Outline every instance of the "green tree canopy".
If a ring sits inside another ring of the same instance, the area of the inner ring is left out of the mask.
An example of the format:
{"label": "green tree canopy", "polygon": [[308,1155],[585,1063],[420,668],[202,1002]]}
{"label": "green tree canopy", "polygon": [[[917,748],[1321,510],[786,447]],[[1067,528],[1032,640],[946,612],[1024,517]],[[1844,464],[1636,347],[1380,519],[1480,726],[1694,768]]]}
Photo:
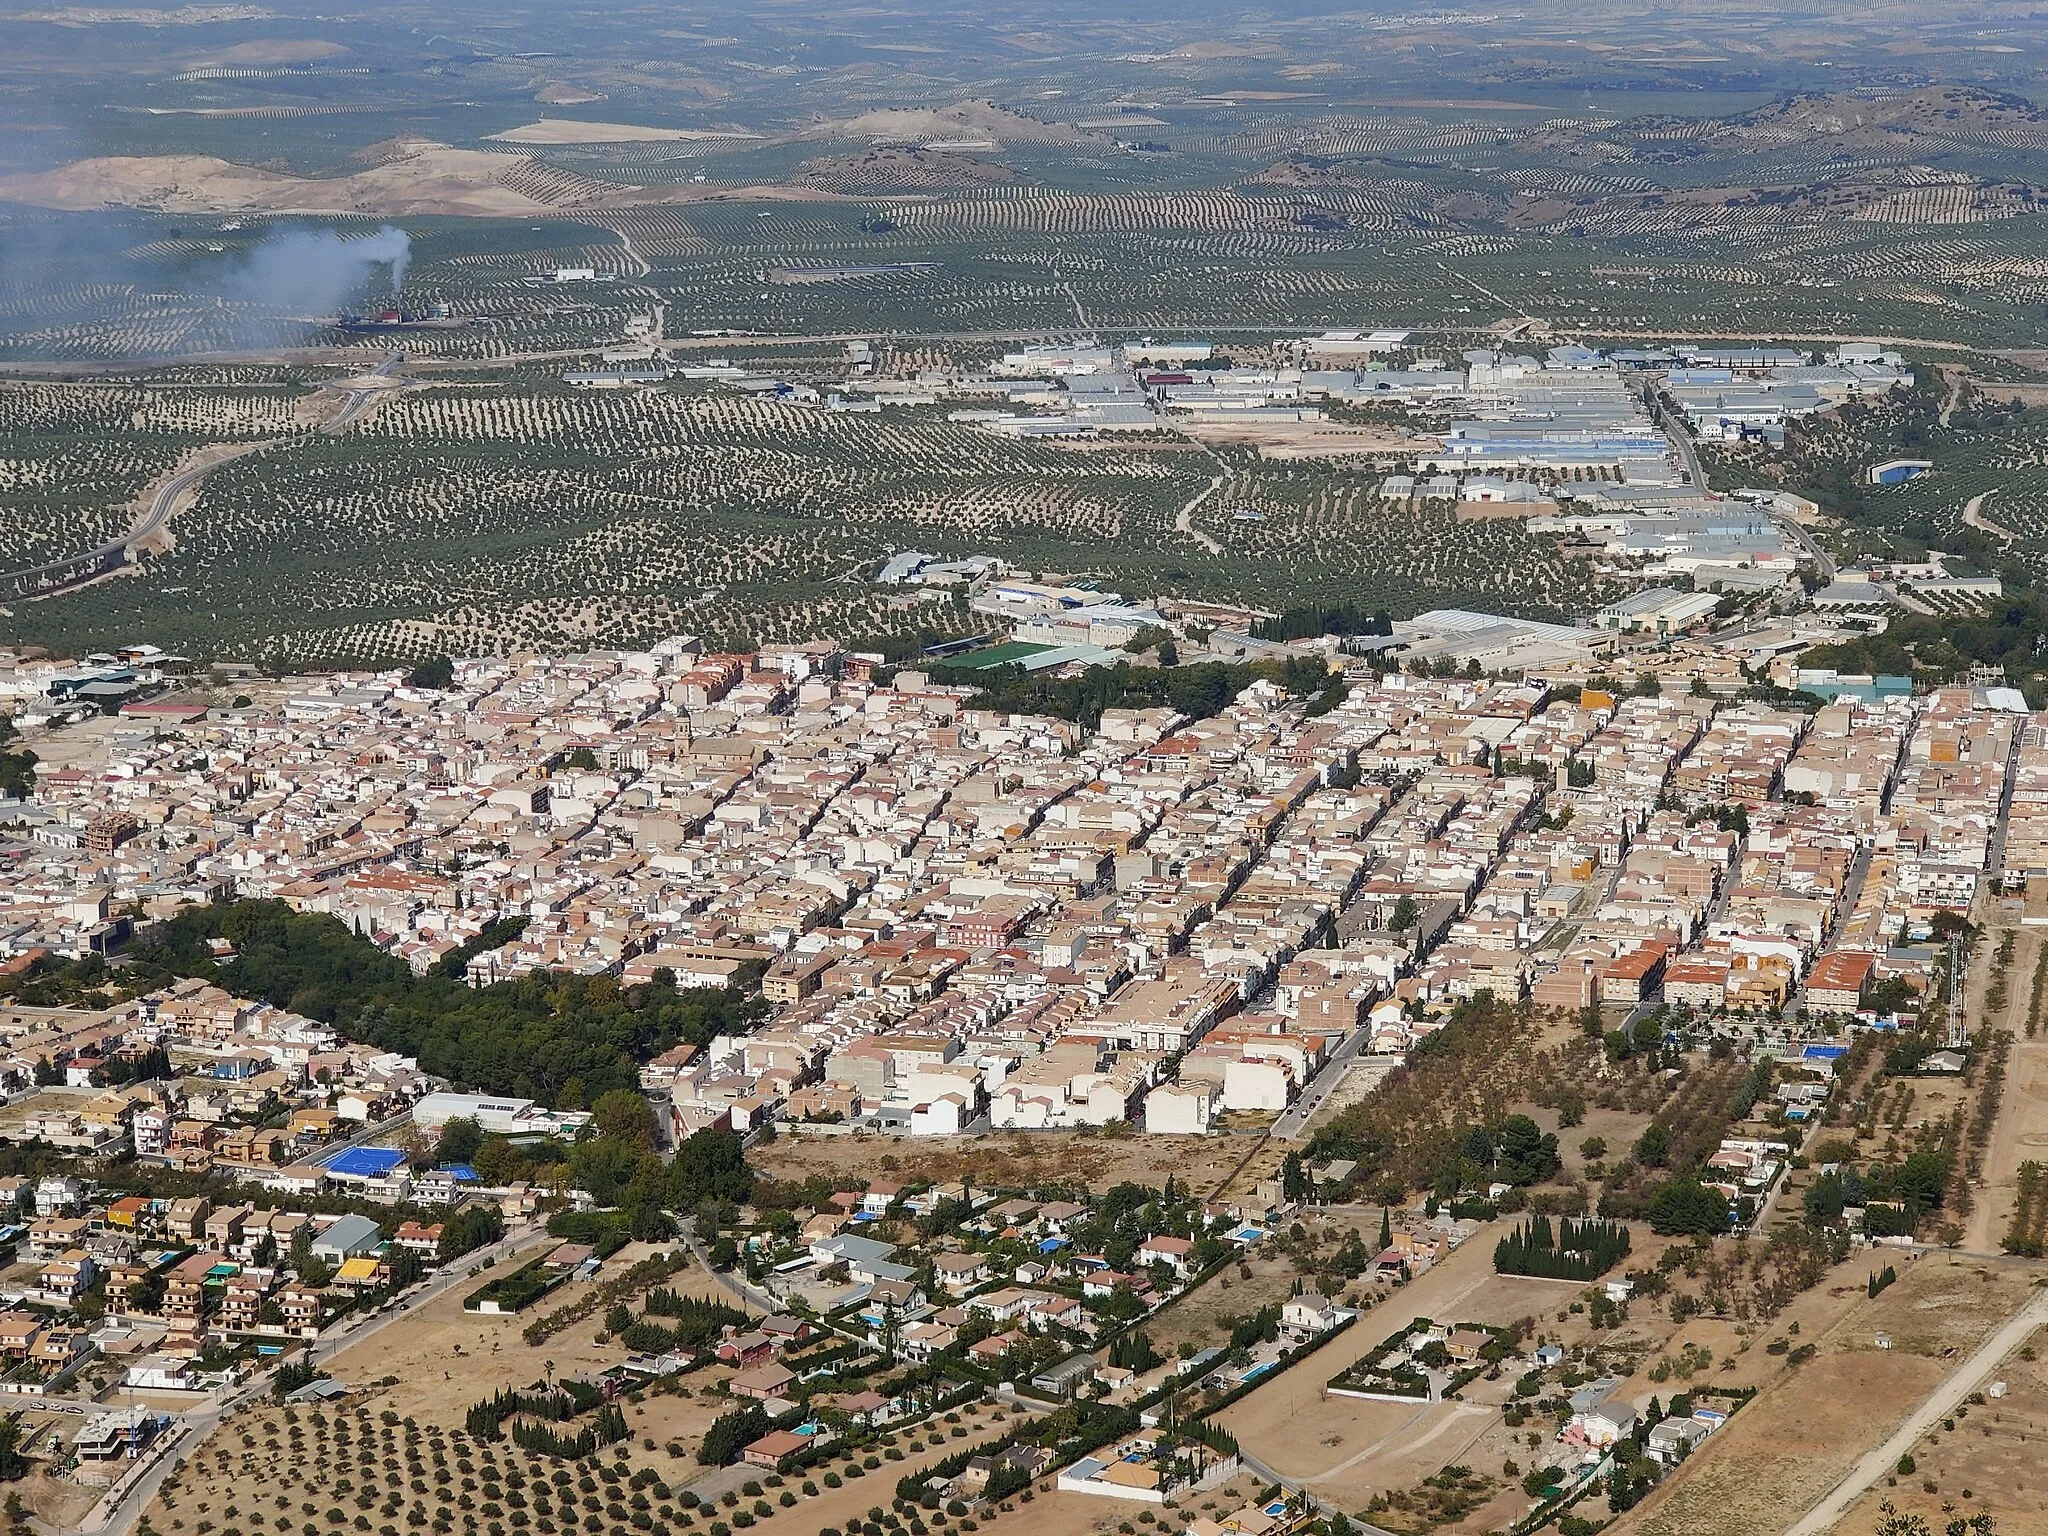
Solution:
{"label": "green tree canopy", "polygon": [[1649,1217],[1653,1230],[1661,1235],[1722,1234],[1728,1231],[1731,1209],[1724,1194],[1694,1180],[1674,1179],[1662,1186],[1651,1201]]}

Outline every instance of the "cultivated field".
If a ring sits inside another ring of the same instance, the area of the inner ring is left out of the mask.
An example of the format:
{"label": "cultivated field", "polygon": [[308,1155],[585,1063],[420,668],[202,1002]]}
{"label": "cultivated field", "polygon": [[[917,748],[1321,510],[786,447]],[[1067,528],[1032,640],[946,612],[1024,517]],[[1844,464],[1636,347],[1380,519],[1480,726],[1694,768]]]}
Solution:
{"label": "cultivated field", "polygon": [[[462,1311],[463,1286],[321,1364],[352,1391],[344,1405],[311,1409],[261,1405],[245,1410],[206,1443],[153,1505],[148,1515],[158,1530],[293,1529],[331,1506],[424,1528],[432,1511],[498,1520],[509,1505],[513,1526],[526,1526],[528,1507],[544,1522],[550,1511],[537,1489],[551,1483],[557,1520],[591,1529],[686,1530],[696,1523],[682,1494],[750,1510],[749,1520],[770,1532],[812,1532],[822,1524],[843,1525],[874,1503],[891,1501],[895,1478],[991,1434],[1011,1410],[976,1406],[784,1479],[744,1468],[703,1468],[693,1454],[712,1420],[735,1405],[719,1389],[733,1371],[721,1365],[686,1375],[677,1390],[630,1394],[623,1406],[631,1436],[597,1456],[572,1464],[501,1442],[475,1442],[461,1429],[468,1407],[504,1388],[594,1374],[629,1354],[618,1341],[596,1342],[602,1315],[576,1323],[535,1345],[521,1336],[535,1316],[576,1302],[587,1284],[575,1281],[519,1317],[492,1318]],[[693,1267],[663,1283],[683,1293],[727,1300],[710,1277]],[[652,1249],[632,1244],[609,1261],[606,1274],[621,1273]],[[568,1483],[601,1468],[603,1480],[571,1494]]]}

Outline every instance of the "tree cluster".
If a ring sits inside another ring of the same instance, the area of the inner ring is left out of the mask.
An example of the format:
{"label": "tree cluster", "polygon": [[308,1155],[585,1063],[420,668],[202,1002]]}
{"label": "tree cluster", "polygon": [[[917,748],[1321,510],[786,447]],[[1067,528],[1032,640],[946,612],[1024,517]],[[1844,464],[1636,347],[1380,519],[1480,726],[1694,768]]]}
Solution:
{"label": "tree cluster", "polygon": [[[350,1038],[416,1057],[423,1070],[480,1091],[534,1098],[555,1108],[586,1109],[612,1090],[637,1090],[637,1064],[682,1041],[706,1045],[717,1034],[745,1033],[764,1015],[765,1005],[733,989],[676,990],[671,978],[628,989],[612,978],[538,973],[476,989],[438,970],[416,978],[409,965],[326,915],[297,913],[278,900],[247,900],[184,911],[136,949],[135,963],[169,975],[202,977],[227,989],[331,1024]],[[212,938],[226,938],[234,945],[234,958],[217,962],[207,944]]]}
{"label": "tree cluster", "polygon": [[1537,1215],[1497,1242],[1494,1262],[1497,1273],[1583,1281],[1595,1280],[1625,1258],[1631,1248],[1628,1229],[1619,1223],[1561,1218],[1554,1231],[1549,1217]]}

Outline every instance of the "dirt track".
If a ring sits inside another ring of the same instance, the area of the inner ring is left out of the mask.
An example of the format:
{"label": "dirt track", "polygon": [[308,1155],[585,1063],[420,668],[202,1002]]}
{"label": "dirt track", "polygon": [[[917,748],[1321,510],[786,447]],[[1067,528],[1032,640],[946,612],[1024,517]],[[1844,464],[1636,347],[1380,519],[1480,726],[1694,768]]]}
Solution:
{"label": "dirt track", "polygon": [[1865,1454],[1853,1469],[1820,1503],[1786,1529],[1785,1536],[1820,1536],[1832,1528],[1858,1496],[1897,1466],[1900,1457],[1963,1402],[1970,1392],[2036,1329],[2048,1320],[2048,1293],[2035,1292],[2017,1314],[1952,1371],[1942,1383],[1886,1440]]}

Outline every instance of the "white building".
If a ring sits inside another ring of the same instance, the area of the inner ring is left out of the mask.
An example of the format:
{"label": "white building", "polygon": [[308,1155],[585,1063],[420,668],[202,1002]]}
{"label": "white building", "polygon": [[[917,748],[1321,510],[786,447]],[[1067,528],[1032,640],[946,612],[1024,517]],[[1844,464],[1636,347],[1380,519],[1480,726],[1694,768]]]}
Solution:
{"label": "white building", "polygon": [[1161,1084],[1146,1095],[1144,1106],[1144,1125],[1147,1134],[1208,1134],[1221,1100],[1219,1089],[1215,1083],[1195,1082]]}

